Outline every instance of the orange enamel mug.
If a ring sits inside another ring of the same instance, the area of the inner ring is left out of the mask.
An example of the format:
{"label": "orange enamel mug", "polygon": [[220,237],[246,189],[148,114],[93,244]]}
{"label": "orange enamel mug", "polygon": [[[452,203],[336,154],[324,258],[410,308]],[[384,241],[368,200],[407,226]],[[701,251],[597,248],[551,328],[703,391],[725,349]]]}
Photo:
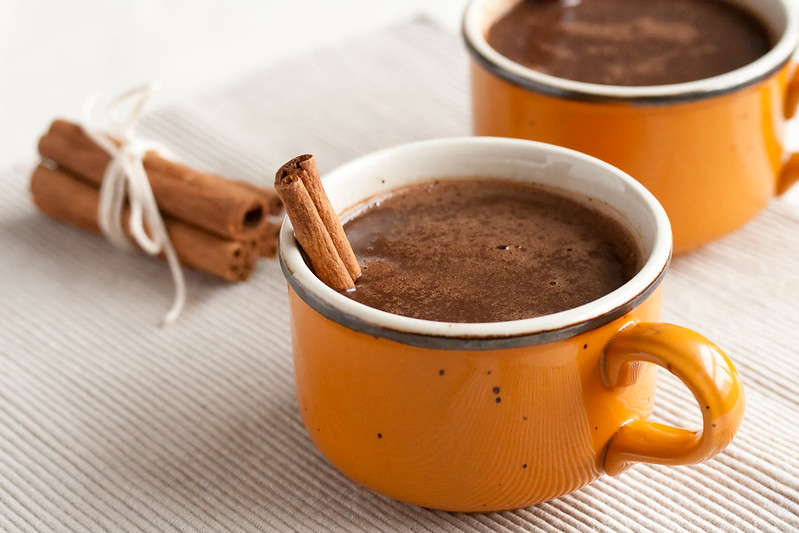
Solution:
{"label": "orange enamel mug", "polygon": [[472,57],[471,74],[474,134],[515,137],[552,143],[587,153],[617,166],[644,184],[662,203],[673,225],[675,253],[687,252],[731,232],[756,215],[774,195],[786,191],[799,177],[799,155],[786,152],[784,137],[786,122],[794,114],[799,96],[799,74],[791,59],[799,42],[799,22],[793,0],[733,0],[766,22],[777,43],[767,54],[747,66],[722,75],[693,82],[658,86],[620,87],[572,81],[547,75],[509,60],[488,45],[485,36],[490,24],[520,0],[472,0],[466,9],[463,21],[463,36]]}
{"label": "orange enamel mug", "polygon": [[[659,322],[661,283],[670,262],[672,241],[668,218],[654,197],[640,184],[613,166],[568,149],[519,139],[469,137],[426,141],[391,148],[357,159],[322,178],[332,204],[340,214],[374,196],[416,182],[442,177],[473,176],[531,181],[584,195],[628,226],[638,239],[645,261],[639,273],[620,288],[588,304],[551,315],[524,320],[490,323],[446,323],[399,316],[362,305],[321,283],[304,261],[287,218],[280,233],[280,261],[288,284],[298,406],[310,439],[333,465],[356,482],[395,499],[441,510],[476,512],[520,508],[575,491],[604,474],[617,475],[636,462],[676,465],[699,463],[717,454],[731,441],[742,420],[745,401],[741,381],[732,363],[716,345],[689,329]],[[648,421],[654,402],[656,370],[660,366],[680,379],[695,397],[702,419],[701,428],[683,429]]]}

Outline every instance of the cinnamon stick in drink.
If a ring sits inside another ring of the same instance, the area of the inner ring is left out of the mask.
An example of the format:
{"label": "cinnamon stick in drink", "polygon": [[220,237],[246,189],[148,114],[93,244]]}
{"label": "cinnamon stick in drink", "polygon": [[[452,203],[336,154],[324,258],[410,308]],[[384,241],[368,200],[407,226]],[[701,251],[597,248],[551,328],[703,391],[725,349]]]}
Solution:
{"label": "cinnamon stick in drink", "polygon": [[[254,239],[235,240],[223,238],[165,215],[163,221],[179,260],[183,265],[212,274],[231,282],[247,280],[252,273],[257,257]],[[32,174],[30,186],[34,202],[43,212],[52,218],[96,234],[101,234],[98,222],[99,189],[62,169],[53,169],[39,165]],[[124,232],[128,232],[129,211],[126,207],[122,217]]]}
{"label": "cinnamon stick in drink", "polygon": [[284,167],[293,167],[300,177],[312,200],[335,246],[338,253],[353,281],[357,281],[361,274],[360,268],[346,236],[337,214],[330,203],[322,184],[315,160],[312,155],[306,154],[297,157],[288,162]]}
{"label": "cinnamon stick in drink", "polygon": [[[238,239],[249,233],[258,233],[268,222],[267,215],[271,207],[265,199],[270,192],[255,193],[252,189],[216,175],[197,171],[185,165],[164,158],[152,151],[145,155],[143,162],[154,196],[161,212],[226,238]],[[39,152],[43,157],[99,186],[111,157],[106,151],[87,136],[80,126],[64,120],[54,120],[48,132],[39,141]]]}
{"label": "cinnamon stick in drink", "polygon": [[[346,290],[354,287],[354,280],[341,256],[335,243],[305,183],[305,174],[317,170],[311,155],[292,159],[277,171],[275,181],[275,189],[283,202],[287,214],[293,225],[296,239],[308,257],[312,269],[319,279],[332,288],[339,290]],[[350,254],[353,254],[345,235],[344,240]],[[336,223],[344,234],[340,224],[336,217]],[[329,204],[326,195],[323,199]]]}

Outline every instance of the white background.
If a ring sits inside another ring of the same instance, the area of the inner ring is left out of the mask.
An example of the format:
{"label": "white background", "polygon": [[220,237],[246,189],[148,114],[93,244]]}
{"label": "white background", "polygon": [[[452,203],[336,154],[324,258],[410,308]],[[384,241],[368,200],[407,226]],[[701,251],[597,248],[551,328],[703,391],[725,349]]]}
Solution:
{"label": "white background", "polygon": [[[466,0],[0,0],[0,168],[34,161],[37,141],[54,117],[77,118],[87,95],[96,91],[104,102],[129,89],[154,80],[162,83],[154,103],[167,104],[187,94],[208,90],[252,71],[370,30],[425,14],[457,36]],[[789,127],[790,146],[799,143],[799,120]],[[786,196],[799,203],[799,185]]]}
{"label": "white background", "polygon": [[424,13],[457,35],[466,0],[0,0],[0,168],[34,160],[37,140],[57,115],[76,119],[86,96],[96,90],[106,99],[149,81],[161,81],[162,87],[155,98],[160,105],[190,94],[211,89],[246,73],[363,32]]}

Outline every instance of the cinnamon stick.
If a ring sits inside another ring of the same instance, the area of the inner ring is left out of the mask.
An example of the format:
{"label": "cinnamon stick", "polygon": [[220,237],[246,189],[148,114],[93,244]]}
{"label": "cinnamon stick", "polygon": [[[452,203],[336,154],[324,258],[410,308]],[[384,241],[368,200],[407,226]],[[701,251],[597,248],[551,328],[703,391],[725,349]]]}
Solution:
{"label": "cinnamon stick", "polygon": [[274,223],[269,225],[268,225],[262,233],[258,242],[258,252],[260,256],[268,258],[275,258],[277,254],[279,232],[280,232],[280,223]]}
{"label": "cinnamon stick", "polygon": [[[265,199],[265,194],[255,193],[252,189],[213,174],[199,172],[185,165],[164,158],[153,152],[147,152],[143,161],[154,196],[161,212],[227,238],[238,239],[249,233],[258,233],[267,222],[267,214],[272,208]],[[99,186],[111,157],[106,151],[91,140],[78,125],[64,120],[55,120],[48,131],[39,142],[39,152],[43,157]]]}
{"label": "cinnamon stick", "polygon": [[354,287],[354,282],[333,241],[320,215],[302,178],[302,174],[307,172],[304,168],[297,165],[295,158],[284,165],[276,172],[275,189],[282,200],[287,214],[293,225],[296,239],[308,257],[312,270],[321,281],[332,288],[339,290],[347,290]]}
{"label": "cinnamon stick", "polygon": [[283,204],[280,198],[277,194],[275,190],[271,188],[261,187],[251,182],[238,180],[234,182],[239,186],[243,187],[261,197],[267,206],[267,214],[273,216],[280,216],[284,213]]}
{"label": "cinnamon stick", "polygon": [[[179,260],[185,266],[209,273],[231,282],[247,280],[252,273],[257,257],[254,239],[237,240],[225,239],[169,216],[163,216],[164,223]],[[101,234],[98,222],[99,188],[62,169],[51,169],[39,164],[32,174],[30,186],[34,202],[42,212],[54,219],[93,233]],[[130,211],[126,208],[123,214],[123,230],[128,233],[127,223]]]}
{"label": "cinnamon stick", "polygon": [[250,182],[242,181],[238,181],[237,183],[243,187],[247,188],[257,194],[262,196],[268,207],[268,212],[267,223],[258,231],[258,247],[259,253],[262,257],[271,258],[275,258],[277,254],[278,237],[284,211],[283,203],[276,191],[272,188],[261,187]]}
{"label": "cinnamon stick", "polygon": [[283,168],[294,167],[292,171],[297,173],[305,186],[321,219],[331,238],[340,257],[347,269],[353,282],[357,280],[362,273],[339,219],[326,194],[319,175],[315,159],[309,153],[296,157],[285,164]]}

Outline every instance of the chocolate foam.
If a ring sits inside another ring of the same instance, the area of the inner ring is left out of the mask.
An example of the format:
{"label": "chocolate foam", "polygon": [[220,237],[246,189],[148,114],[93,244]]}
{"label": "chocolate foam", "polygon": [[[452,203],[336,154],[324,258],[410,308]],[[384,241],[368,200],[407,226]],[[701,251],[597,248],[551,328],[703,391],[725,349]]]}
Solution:
{"label": "chocolate foam", "polygon": [[641,265],[641,255],[632,236],[619,222],[580,201],[540,186],[504,180],[472,179],[437,180],[405,188],[362,208],[344,226],[362,269],[362,276],[347,296],[366,305],[404,316],[448,322],[488,322],[524,319],[569,309],[594,300],[616,289],[632,277]]}
{"label": "chocolate foam", "polygon": [[547,74],[567,79],[608,85],[639,86],[661,85],[699,80],[729,72],[751,63],[769,51],[773,44],[766,26],[755,16],[724,0],[580,0],[573,2],[554,0],[526,0],[517,4],[493,24],[487,35],[487,42],[499,52],[514,61]]}

